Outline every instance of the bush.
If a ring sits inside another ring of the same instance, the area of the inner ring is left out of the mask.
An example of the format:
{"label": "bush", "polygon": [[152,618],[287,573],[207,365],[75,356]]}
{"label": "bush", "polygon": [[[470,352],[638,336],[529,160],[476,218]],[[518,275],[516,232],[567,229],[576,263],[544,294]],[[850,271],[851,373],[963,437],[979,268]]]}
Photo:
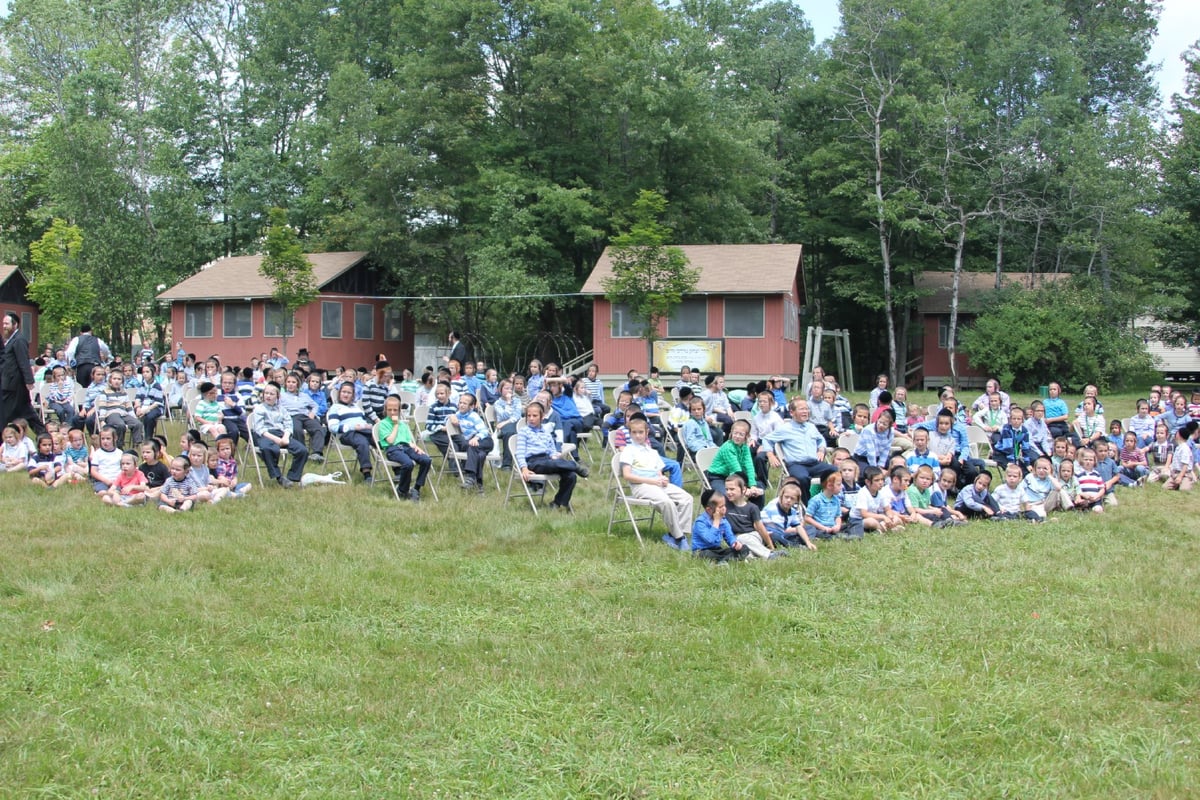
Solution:
{"label": "bush", "polygon": [[1126,322],[1134,316],[1132,304],[1102,290],[1089,279],[1075,278],[1068,282],[1049,284],[1032,290],[1009,286],[997,292],[988,307],[961,334],[961,345],[972,366],[998,377],[1002,384],[1021,391],[1033,391],[1053,380],[1075,388],[1092,382],[1105,391],[1144,385],[1162,379],[1140,337],[1136,336]]}

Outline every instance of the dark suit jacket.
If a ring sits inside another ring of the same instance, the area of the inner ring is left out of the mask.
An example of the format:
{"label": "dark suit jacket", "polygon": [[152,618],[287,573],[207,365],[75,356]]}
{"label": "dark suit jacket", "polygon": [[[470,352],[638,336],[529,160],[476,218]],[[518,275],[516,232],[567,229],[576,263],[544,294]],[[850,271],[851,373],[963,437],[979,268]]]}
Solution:
{"label": "dark suit jacket", "polygon": [[0,391],[8,392],[27,391],[26,387],[34,383],[33,376],[29,361],[29,353],[28,344],[22,332],[18,329],[0,351]]}

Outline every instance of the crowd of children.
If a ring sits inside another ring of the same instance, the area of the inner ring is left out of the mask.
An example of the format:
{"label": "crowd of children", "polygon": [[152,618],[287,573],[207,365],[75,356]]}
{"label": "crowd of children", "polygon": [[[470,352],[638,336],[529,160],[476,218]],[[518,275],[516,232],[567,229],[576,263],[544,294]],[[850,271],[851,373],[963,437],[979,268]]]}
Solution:
{"label": "crowd of children", "polygon": [[[418,379],[406,370],[398,380],[382,356],[373,370],[287,371],[286,359],[275,353],[248,368],[222,370],[217,358],[127,369],[95,368],[92,387],[77,408],[62,364],[45,367],[46,433],[30,442],[19,420],[4,429],[0,465],[48,488],[87,481],[103,503],[113,506],[151,505],[170,513],[245,495],[251,484],[239,480],[238,440],[252,439],[270,477],[284,486],[298,485],[308,459],[319,462],[330,438],[354,450],[365,481],[372,482],[373,447],[385,454],[402,499],[419,500],[434,463],[423,442],[450,456],[463,488],[483,493],[485,465],[492,456],[525,479],[558,478],[553,505],[569,510],[576,481],[589,471],[570,451],[594,427],[619,456],[620,472],[634,496],[656,505],[667,524],[666,544],[717,561],[779,557],[795,546],[812,550],[820,540],[858,538],[910,526],[945,528],[975,519],[1044,521],[1063,511],[1101,512],[1118,503],[1118,490],[1161,481],[1167,489],[1189,491],[1196,480],[1200,390],[1188,397],[1155,386],[1126,423],[1108,419],[1094,385],[1071,414],[1057,383],[1024,409],[994,382],[968,407],[947,390],[927,416],[881,376],[866,402],[853,405],[818,367],[800,393],[790,394],[779,376],[730,392],[719,375],[704,377],[686,368],[670,392],[655,371],[646,379],[631,370],[610,405],[594,364],[580,377],[561,377],[555,364],[530,363],[530,375],[502,379],[484,364],[449,364]],[[165,406],[182,406],[188,386],[197,388],[192,417],[198,430],[187,431],[173,459],[163,436],[151,435]],[[695,465],[705,450],[703,510],[696,516],[692,495],[683,488],[682,464]],[[981,433],[988,443],[996,475],[974,451],[972,436]],[[136,384],[138,400],[122,402],[126,378]],[[768,503],[772,470],[784,476]],[[426,412],[421,428],[411,423],[422,404]],[[285,450],[292,456],[286,476],[279,467]],[[134,448],[120,449],[128,431]]]}

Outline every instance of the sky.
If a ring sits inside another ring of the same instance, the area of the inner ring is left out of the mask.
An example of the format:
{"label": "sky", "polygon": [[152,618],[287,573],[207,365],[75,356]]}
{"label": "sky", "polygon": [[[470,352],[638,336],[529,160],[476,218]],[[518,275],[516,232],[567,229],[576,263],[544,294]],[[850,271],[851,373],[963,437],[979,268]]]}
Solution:
{"label": "sky", "polygon": [[[1160,91],[1165,107],[1169,108],[1171,95],[1184,92],[1185,69],[1180,57],[1200,36],[1200,2],[1196,0],[1162,0],[1162,11],[1158,28],[1158,34],[1152,47],[1149,59],[1151,64],[1159,65],[1158,80]],[[835,0],[793,0],[801,8],[812,25],[818,42],[830,38],[840,23],[840,15]]]}

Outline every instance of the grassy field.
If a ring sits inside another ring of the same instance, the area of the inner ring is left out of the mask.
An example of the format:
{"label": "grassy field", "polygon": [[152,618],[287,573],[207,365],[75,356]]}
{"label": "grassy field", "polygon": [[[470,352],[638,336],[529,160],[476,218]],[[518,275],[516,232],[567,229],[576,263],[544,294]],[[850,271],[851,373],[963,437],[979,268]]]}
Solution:
{"label": "grassy field", "polygon": [[1200,495],[1167,494],[1158,486],[1123,493],[1121,506],[1103,515],[1071,516],[1042,526],[1004,523],[828,543],[814,553],[714,570],[651,540],[642,550],[627,530],[607,537],[603,478],[582,482],[574,518],[446,491],[441,504],[397,505],[383,489],[316,487],[297,493],[269,489],[185,516],[103,507],[78,486],[49,493],[8,474],[0,485],[0,797],[288,798],[311,797],[723,797],[1189,797],[1200,789]]}

